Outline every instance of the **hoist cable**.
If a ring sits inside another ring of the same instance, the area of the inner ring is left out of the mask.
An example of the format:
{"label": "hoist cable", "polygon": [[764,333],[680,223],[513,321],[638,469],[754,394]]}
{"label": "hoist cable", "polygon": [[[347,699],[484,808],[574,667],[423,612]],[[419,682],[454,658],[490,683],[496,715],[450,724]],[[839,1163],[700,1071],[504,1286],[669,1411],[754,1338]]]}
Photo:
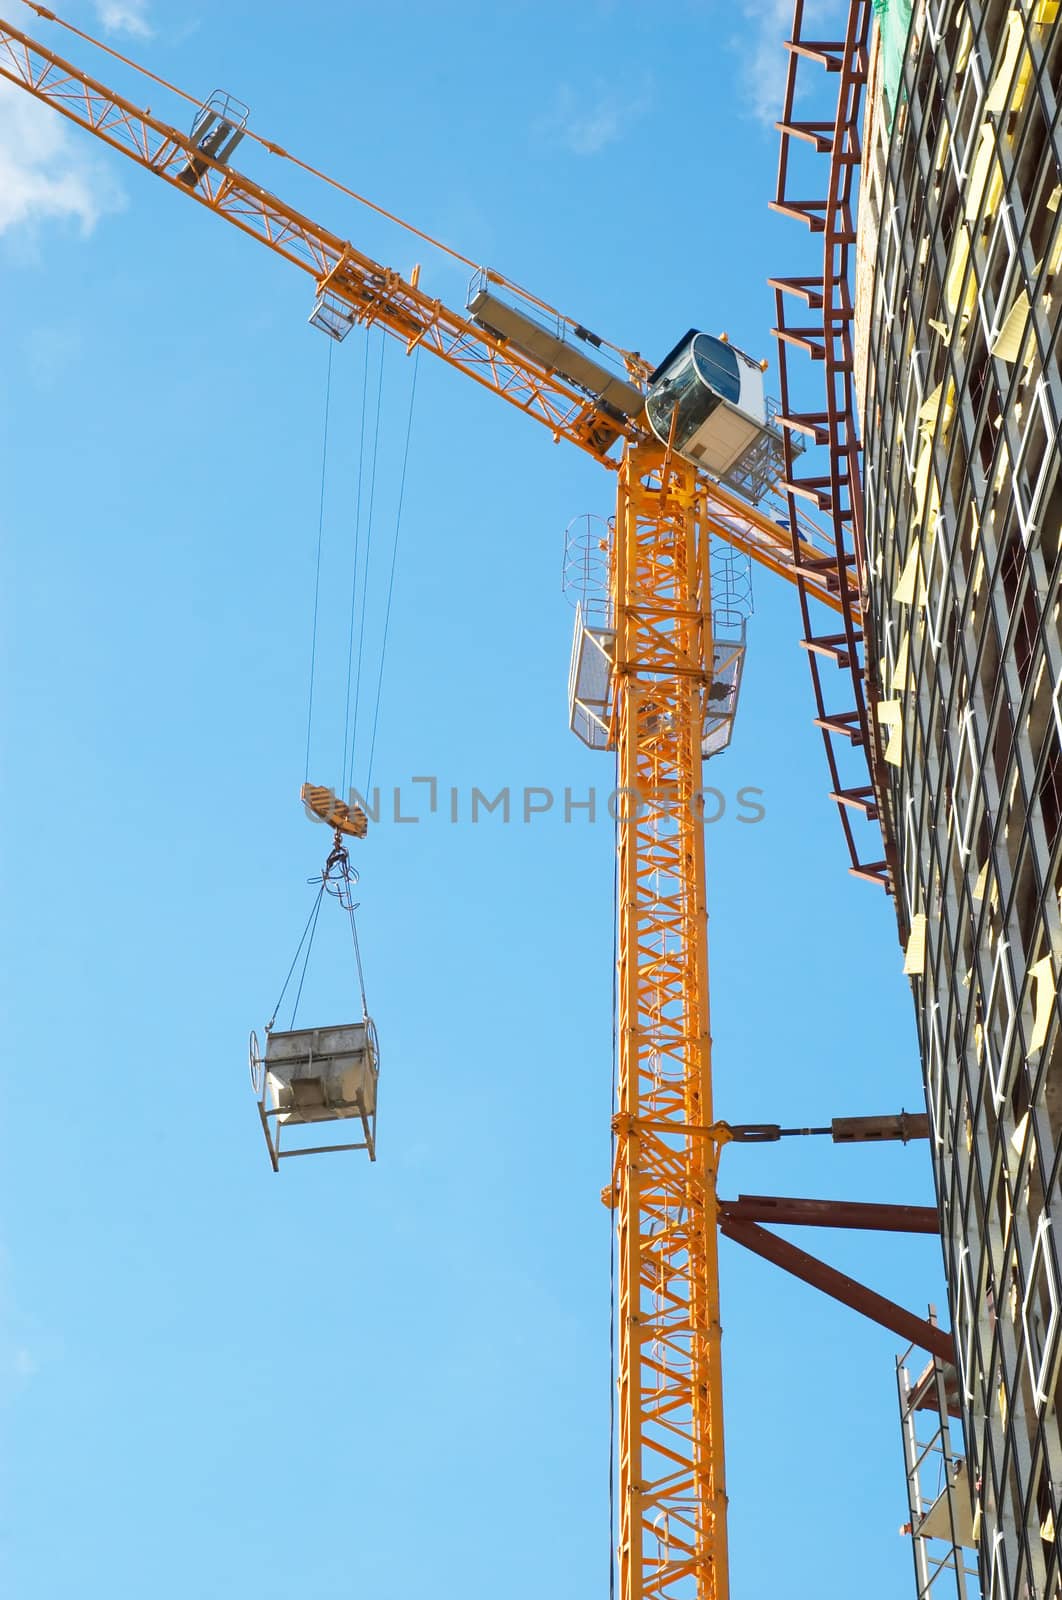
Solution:
{"label": "hoist cable", "polygon": [[[348,855],[337,832],[335,846],[322,872],[317,893],[266,1029],[268,1034],[273,1027],[301,955],[304,959],[288,1028],[293,1030],[304,985],[320,912],[326,891],[337,897],[349,916],[360,993],[364,1017],[368,1016],[367,1000],[363,968],[354,912],[353,887],[358,875],[351,873]],[[332,888],[334,866],[339,866],[340,886]]]}
{"label": "hoist cable", "polygon": [[397,557],[414,411],[414,406],[420,350],[418,346],[414,359],[396,514],[395,530],[392,551],[373,719],[366,785],[366,794],[371,793],[375,749],[395,579]]}
{"label": "hoist cable", "polygon": [[353,753],[350,747],[353,666],[361,534],[362,498],[369,359],[368,344],[366,340],[363,364],[363,377],[360,410],[358,464],[355,494],[354,549],[352,566],[344,715],[344,740],[341,772],[342,792],[345,796],[353,777]]}
{"label": "hoist cable", "polygon": [[311,910],[281,990],[273,1009],[270,1020],[265,1027],[268,1033],[273,1026],[308,934],[310,934],[311,924],[315,924],[316,917],[324,890],[323,882]]}
{"label": "hoist cable", "polygon": [[328,341],[328,352],[321,464],[318,525],[317,536],[312,633],[307,713],[305,764],[304,780],[309,782],[310,752],[320,594],[321,565],[326,484],[333,341]]}
{"label": "hoist cable", "polygon": [[312,917],[303,965],[293,1007],[289,1028],[293,1030],[308,967],[308,963],[325,890],[325,880],[322,876],[322,884],[315,905]]}
{"label": "hoist cable", "polygon": [[368,1017],[368,1010],[363,967],[358,937],[353,903],[349,902],[347,906],[350,924],[361,998],[363,1009],[363,1017]]}
{"label": "hoist cable", "polygon": [[359,875],[350,866],[349,853],[340,834],[337,830],[333,848],[326,862],[322,875],[322,888],[328,891],[348,913],[364,1018],[368,1017],[367,997],[355,916],[356,906],[353,893]]}
{"label": "hoist cable", "polygon": [[354,706],[350,738],[351,780],[353,776],[356,756],[356,741],[361,699],[362,675],[365,639],[366,607],[373,533],[373,523],[384,368],[386,346],[384,332],[381,327],[378,376],[366,522],[365,552],[359,616],[357,662],[354,691]]}

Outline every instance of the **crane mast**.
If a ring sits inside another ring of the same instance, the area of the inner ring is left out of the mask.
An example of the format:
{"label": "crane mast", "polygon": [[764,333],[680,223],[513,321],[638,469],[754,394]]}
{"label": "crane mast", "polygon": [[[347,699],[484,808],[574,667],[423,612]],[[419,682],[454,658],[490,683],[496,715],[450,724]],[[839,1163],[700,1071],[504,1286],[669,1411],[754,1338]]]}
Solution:
{"label": "crane mast", "polygon": [[624,806],[618,825],[618,1101],[612,1203],[617,1207],[619,1375],[619,1592],[624,1600],[726,1600],[727,1561],[716,1211],[716,1147],[713,1138],[701,745],[708,664],[712,660],[709,534],[695,470],[657,446],[629,446],[621,465],[612,580],[617,633],[618,790]]}
{"label": "crane mast", "polygon": [[[187,136],[132,104],[10,25],[0,21],[0,74],[313,276],[318,297],[313,321],[337,338],[355,323],[379,323],[412,349],[422,346],[618,472],[617,511],[611,557],[611,603],[616,632],[610,742],[618,759],[618,1051],[614,1170],[603,1197],[616,1213],[618,1264],[619,1600],[726,1600],[728,1584],[717,1241],[716,1167],[722,1131],[713,1124],[701,739],[713,673],[710,539],[720,537],[793,582],[800,571],[807,591],[834,610],[842,609],[838,585],[848,585],[852,614],[859,616],[855,578],[810,537],[795,536],[651,437],[642,417],[622,417],[520,347],[425,294],[418,284],[377,263],[217,158],[229,148]],[[627,375],[643,391],[649,368],[631,356]]]}

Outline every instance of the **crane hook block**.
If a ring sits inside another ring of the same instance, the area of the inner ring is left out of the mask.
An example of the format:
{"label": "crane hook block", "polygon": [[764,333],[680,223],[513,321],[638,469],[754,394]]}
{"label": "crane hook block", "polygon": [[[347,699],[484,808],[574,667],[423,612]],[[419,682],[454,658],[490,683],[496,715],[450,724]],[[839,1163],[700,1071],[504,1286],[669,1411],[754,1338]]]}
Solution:
{"label": "crane hook block", "polygon": [[301,799],[311,819],[326,823],[338,832],[360,839],[367,835],[368,818],[363,808],[356,804],[349,805],[337,798],[330,788],[304,783],[301,789]]}

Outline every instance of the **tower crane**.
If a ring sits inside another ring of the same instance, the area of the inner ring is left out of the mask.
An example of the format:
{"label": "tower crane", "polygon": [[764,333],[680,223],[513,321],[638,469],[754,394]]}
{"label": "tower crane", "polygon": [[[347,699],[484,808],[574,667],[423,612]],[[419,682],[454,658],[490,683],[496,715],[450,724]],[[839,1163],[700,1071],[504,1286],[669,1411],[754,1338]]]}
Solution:
{"label": "tower crane", "polygon": [[[812,525],[782,526],[755,502],[778,476],[780,426],[764,412],[759,367],[721,341],[690,333],[658,367],[601,339],[492,270],[477,272],[466,309],[455,311],[420,286],[418,269],[405,278],[284,202],[230,164],[239,142],[254,139],[275,157],[294,158],[248,129],[246,108],[220,93],[199,106],[187,135],[132,103],[14,27],[0,20],[0,74],[201,206],[206,207],[309,275],[316,295],[310,322],[338,341],[353,327],[379,325],[411,352],[422,347],[617,473],[616,512],[610,551],[610,626],[603,644],[608,679],[597,709],[598,747],[614,750],[626,809],[618,828],[617,1094],[614,1169],[603,1197],[615,1213],[618,1265],[618,1594],[625,1600],[726,1600],[728,1581],[719,1306],[717,1161],[729,1131],[713,1117],[701,763],[717,684],[709,554],[714,538],[724,541],[834,610],[860,615],[856,578]],[[42,5],[31,6],[42,18],[70,27]],[[726,381],[705,378],[714,360]]]}

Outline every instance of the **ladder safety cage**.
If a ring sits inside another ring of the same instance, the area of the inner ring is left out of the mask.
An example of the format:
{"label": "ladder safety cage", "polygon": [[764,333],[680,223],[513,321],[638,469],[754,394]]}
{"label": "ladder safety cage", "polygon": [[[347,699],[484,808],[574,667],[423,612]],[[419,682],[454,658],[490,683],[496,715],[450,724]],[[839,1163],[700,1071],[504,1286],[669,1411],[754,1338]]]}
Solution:
{"label": "ladder safety cage", "polygon": [[344,340],[355,325],[355,317],[350,305],[328,290],[321,290],[316,298],[308,321],[309,325],[326,334],[338,343]]}
{"label": "ladder safety cage", "polygon": [[204,158],[193,157],[178,177],[178,181],[189,188],[195,188],[204,175],[211,163],[226,164],[243,138],[249,118],[249,108],[234,96],[220,89],[214,91],[197,112],[191,128],[191,139]]}
{"label": "ladder safety cage", "polygon": [[[970,1480],[965,1452],[958,1380],[955,1367],[934,1353],[928,1366],[913,1379],[908,1364],[916,1347],[910,1346],[895,1362],[910,1519],[901,1531],[911,1538],[917,1600],[979,1600],[980,1592],[977,1558],[980,1510],[974,1484]],[[930,1307],[931,1322],[936,1316]]]}
{"label": "ladder safety cage", "polygon": [[751,558],[744,553],[713,538],[710,545],[710,578],[712,609],[711,635],[712,645],[711,677],[705,689],[703,713],[702,756],[705,761],[723,752],[732,741],[745,660],[747,623],[754,609]]}
{"label": "ladder safety cage", "polygon": [[576,608],[568,688],[570,729],[589,749],[606,750],[614,747],[611,729],[613,698],[613,677],[616,631],[610,624],[590,620],[580,601]]}
{"label": "ladder safety cage", "polygon": [[713,652],[712,678],[706,689],[705,698],[702,755],[705,760],[723,752],[731,742],[737,710],[746,648],[746,621],[729,613],[716,613],[713,618],[712,638]]}

